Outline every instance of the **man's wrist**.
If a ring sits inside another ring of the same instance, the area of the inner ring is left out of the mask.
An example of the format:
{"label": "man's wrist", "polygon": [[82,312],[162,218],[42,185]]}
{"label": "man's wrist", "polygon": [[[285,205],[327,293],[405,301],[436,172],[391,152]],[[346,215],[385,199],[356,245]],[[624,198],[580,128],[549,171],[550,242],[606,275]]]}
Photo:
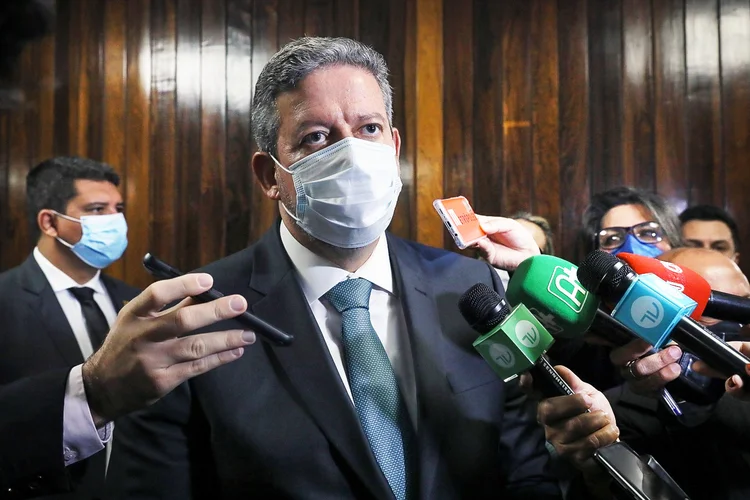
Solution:
{"label": "man's wrist", "polygon": [[105,396],[104,391],[101,390],[98,378],[96,374],[91,358],[82,365],[82,376],[83,384],[90,412],[95,425],[99,429],[103,428],[106,424],[113,420],[107,417],[105,411],[106,405],[103,400]]}

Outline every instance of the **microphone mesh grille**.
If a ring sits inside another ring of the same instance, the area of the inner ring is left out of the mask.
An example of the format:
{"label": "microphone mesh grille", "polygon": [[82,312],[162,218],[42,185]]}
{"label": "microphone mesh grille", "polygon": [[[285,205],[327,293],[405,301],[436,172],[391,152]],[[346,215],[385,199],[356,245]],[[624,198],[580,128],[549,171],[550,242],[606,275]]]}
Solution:
{"label": "microphone mesh grille", "polygon": [[501,323],[510,312],[510,308],[506,301],[490,287],[483,283],[477,283],[465,292],[460,298],[458,303],[460,312],[467,322],[477,331],[481,333],[486,333],[492,330],[496,326]]}
{"label": "microphone mesh grille", "polygon": [[586,289],[593,293],[608,299],[617,297],[613,297],[623,280],[629,273],[633,272],[632,268],[615,256],[601,250],[595,250],[587,255],[579,267],[577,273],[578,280]]}

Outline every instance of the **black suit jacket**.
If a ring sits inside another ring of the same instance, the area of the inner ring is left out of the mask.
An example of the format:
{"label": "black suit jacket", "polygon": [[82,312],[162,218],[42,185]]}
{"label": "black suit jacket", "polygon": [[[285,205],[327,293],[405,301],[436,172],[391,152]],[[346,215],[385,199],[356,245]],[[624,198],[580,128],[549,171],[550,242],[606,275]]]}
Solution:
{"label": "black suit jacket", "polygon": [[[62,421],[65,386],[70,369],[84,361],[78,344],[52,288],[32,255],[23,264],[0,275],[0,499],[49,495],[69,491],[75,484],[78,488],[76,493],[55,498],[93,499],[101,493],[103,478],[87,473],[96,468],[103,472],[105,453],[98,453],[89,459],[65,469],[63,459],[62,444],[63,428]],[[138,293],[137,289],[103,274],[102,279],[117,311]]]}
{"label": "black suit jacket", "polygon": [[[370,450],[352,404],[331,359],[275,226],[254,246],[203,268],[214,277],[215,288],[226,294],[243,294],[253,313],[295,336],[293,345],[281,348],[262,341],[246,349],[243,358],[189,381],[154,406],[118,421],[108,476],[108,498],[138,499],[353,498],[392,498],[392,494]],[[495,271],[484,263],[455,254],[387,236],[397,292],[405,314],[412,349],[418,396],[418,498],[558,498],[558,484],[548,474],[548,453],[532,407],[514,384],[503,384],[471,346],[477,335],[461,317],[457,305],[460,294],[479,281],[503,291]]]}

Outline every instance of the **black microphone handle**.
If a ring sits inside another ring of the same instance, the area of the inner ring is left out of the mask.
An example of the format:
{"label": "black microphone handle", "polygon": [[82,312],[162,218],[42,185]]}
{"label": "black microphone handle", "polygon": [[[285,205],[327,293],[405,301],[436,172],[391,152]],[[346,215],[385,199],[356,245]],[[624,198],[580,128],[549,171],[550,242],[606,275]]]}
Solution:
{"label": "black microphone handle", "polygon": [[575,393],[570,387],[562,378],[550,362],[546,354],[542,354],[533,367],[529,370],[533,377],[537,387],[545,397],[553,397],[574,395]]}
{"label": "black microphone handle", "polygon": [[727,377],[736,374],[742,378],[744,384],[750,384],[750,377],[747,373],[746,366],[750,363],[750,359],[740,352],[727,344],[718,337],[691,318],[682,317],[672,332],[670,338],[688,351],[698,356],[709,366]]}
{"label": "black microphone handle", "polygon": [[711,318],[745,324],[750,323],[750,299],[718,291],[712,291],[705,309],[703,315]]}

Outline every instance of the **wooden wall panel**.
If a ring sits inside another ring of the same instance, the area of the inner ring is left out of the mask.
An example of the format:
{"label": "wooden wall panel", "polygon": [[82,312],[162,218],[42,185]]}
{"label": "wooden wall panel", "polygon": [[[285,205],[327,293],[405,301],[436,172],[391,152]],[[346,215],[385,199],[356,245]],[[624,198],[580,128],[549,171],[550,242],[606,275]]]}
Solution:
{"label": "wooden wall panel", "polygon": [[655,188],[673,204],[677,211],[686,209],[687,179],[686,119],[685,30],[685,12],[683,0],[666,0],[653,3],[653,25],[659,28],[654,30],[654,89],[655,123],[654,129],[655,143]]}
{"label": "wooden wall panel", "polygon": [[589,146],[591,130],[589,120],[591,115],[589,111],[588,18],[586,0],[558,0],[559,62],[559,112],[560,224],[556,232],[556,253],[578,263],[580,240],[578,236],[582,214],[589,202],[590,189],[589,160]]}
{"label": "wooden wall panel", "polygon": [[[359,0],[74,0],[58,3],[54,35],[30,45],[20,58],[12,81],[25,97],[22,105],[0,111],[0,271],[22,262],[30,248],[25,210],[25,175],[31,166],[52,155],[84,155],[110,163],[120,172],[130,228],[130,245],[124,257],[107,271],[142,287],[150,282],[139,261],[149,250],[187,271],[239,250],[258,239],[279,214],[277,208],[256,185],[249,164],[257,146],[252,142],[251,101],[259,73],[272,54],[288,41],[305,34],[356,37],[382,53],[389,64],[394,104],[393,122],[403,138],[400,166],[404,186],[391,229],[395,234],[456,251],[431,205],[436,197],[466,195],[480,214],[500,215],[523,209],[547,217],[553,225],[559,255],[575,262],[581,259],[580,218],[593,193],[625,183],[654,190],[667,197],[678,211],[693,203],[707,202],[726,207],[740,220],[743,239],[750,244],[750,40],[750,0],[473,0],[467,3],[433,0],[363,2]],[[741,262],[750,271],[750,257]]]}
{"label": "wooden wall panel", "polygon": [[253,0],[231,0],[227,7],[227,72],[226,131],[225,195],[227,200],[225,221],[226,253],[232,254],[246,247],[249,241],[248,233],[251,223],[251,187],[253,183],[253,176],[251,167],[252,143],[250,123],[249,119],[253,85],[252,62],[252,40]]}
{"label": "wooden wall panel", "polygon": [[721,96],[718,5],[717,0],[686,0],[685,15],[687,99],[687,121],[688,147],[687,160],[689,171],[689,183],[688,204],[709,203],[720,203],[722,198],[723,184],[723,165],[721,159]]}
{"label": "wooden wall panel", "polygon": [[[474,192],[473,146],[474,94],[473,80],[474,76],[473,57],[473,10],[471,4],[463,4],[456,2],[446,2],[444,16],[452,21],[444,26],[444,105],[444,163],[443,190],[451,196],[465,196],[471,200]],[[446,229],[443,233],[443,245],[454,245],[452,236]]]}
{"label": "wooden wall panel", "polygon": [[149,202],[151,207],[150,242],[150,252],[167,262],[177,263],[178,253],[174,223],[178,215],[178,168],[176,160],[176,122],[177,16],[175,0],[155,0],[153,4],[150,21],[151,29],[151,67],[150,112],[151,194]]}
{"label": "wooden wall panel", "polygon": [[750,32],[750,0],[726,0],[720,4],[720,28],[722,99],[722,112],[723,164],[725,168],[725,175],[723,204],[741,223],[744,229],[742,257],[746,272],[750,269],[750,114]]}
{"label": "wooden wall panel", "polygon": [[653,94],[653,43],[651,17],[651,0],[623,0],[622,10],[623,14],[622,97],[623,106],[622,147],[623,179],[626,184],[636,185],[645,189],[654,190],[654,139]]}

